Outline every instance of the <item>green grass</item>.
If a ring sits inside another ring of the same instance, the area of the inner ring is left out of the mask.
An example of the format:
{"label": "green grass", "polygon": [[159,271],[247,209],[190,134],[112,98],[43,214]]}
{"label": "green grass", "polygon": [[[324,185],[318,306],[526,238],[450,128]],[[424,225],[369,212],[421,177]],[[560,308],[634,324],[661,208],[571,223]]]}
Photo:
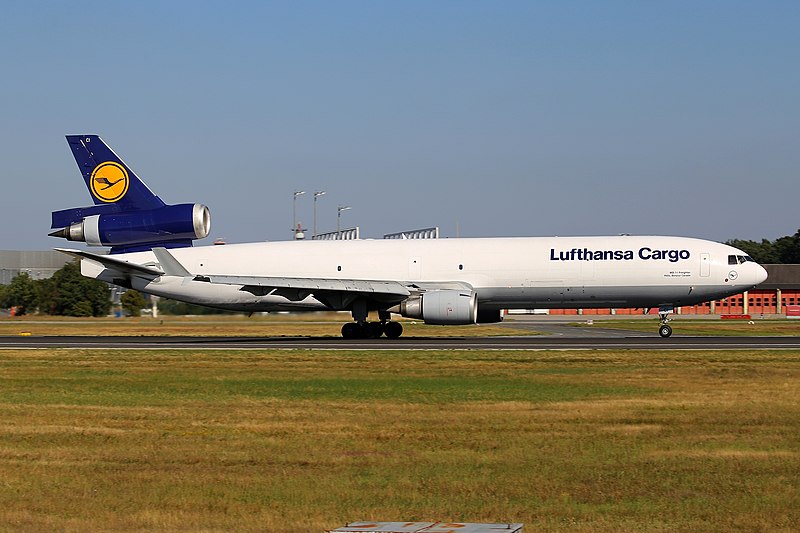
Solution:
{"label": "green grass", "polygon": [[795,531],[800,525],[800,351],[751,352],[482,352],[474,351],[318,352],[314,351],[214,352],[115,350],[0,350],[0,531],[323,531],[357,519],[410,520],[520,521],[530,531]]}
{"label": "green grass", "polygon": [[[159,351],[148,357],[151,368],[141,368],[142,351],[98,355],[86,351],[82,360],[48,380],[31,379],[46,372],[53,360],[8,361],[8,367],[17,370],[17,377],[3,379],[3,399],[9,402],[37,404],[69,403],[76,405],[97,404],[126,407],[149,405],[168,405],[175,400],[203,402],[233,401],[243,398],[254,400],[399,401],[412,403],[497,402],[518,402],[567,401],[630,393],[635,388],[554,381],[547,376],[566,374],[586,373],[588,369],[553,368],[528,370],[522,374],[501,367],[480,376],[473,376],[469,368],[448,366],[449,352],[425,356],[431,368],[409,366],[407,352],[385,352],[368,368],[361,368],[365,358],[361,352],[317,353],[314,360],[320,363],[331,361],[331,366],[323,370],[317,364],[309,365],[308,357],[287,356],[281,360],[287,367],[274,368],[275,361],[266,362],[246,352],[234,352],[206,357],[194,354],[187,357],[183,351]],[[398,358],[404,361],[405,373],[392,372],[391,361]],[[512,368],[519,363],[513,358],[507,361]],[[461,363],[476,359],[465,356],[460,358]],[[226,363],[226,372],[221,374],[218,367]],[[169,367],[169,372],[160,372],[158,367]]]}
{"label": "green grass", "polygon": [[263,400],[388,401],[400,401],[412,403],[444,404],[469,401],[512,402],[573,401],[629,392],[630,388],[584,385],[556,384],[517,378],[411,377],[312,378],[296,379],[250,378],[242,376],[198,380],[184,374],[152,379],[124,376],[79,376],[69,373],[55,383],[46,383],[32,387],[24,380],[8,380],[4,385],[4,398],[11,402],[36,404],[69,403],[75,405],[91,405],[101,401],[102,405],[128,407],[152,405],[158,406],[169,405],[176,396],[185,401],[211,402],[216,401],[234,401],[238,399]]}

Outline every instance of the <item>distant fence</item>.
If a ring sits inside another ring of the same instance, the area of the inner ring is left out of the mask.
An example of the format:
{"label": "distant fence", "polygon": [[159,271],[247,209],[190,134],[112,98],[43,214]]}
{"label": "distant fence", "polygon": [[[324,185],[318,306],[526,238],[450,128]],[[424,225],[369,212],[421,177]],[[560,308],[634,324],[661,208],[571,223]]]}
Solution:
{"label": "distant fence", "polygon": [[360,230],[358,226],[353,228],[348,228],[337,231],[319,234],[312,236],[312,240],[356,240],[360,239]]}
{"label": "distant fence", "polygon": [[430,228],[426,228],[420,229],[387,234],[382,237],[385,239],[439,239],[439,227],[432,227]]}

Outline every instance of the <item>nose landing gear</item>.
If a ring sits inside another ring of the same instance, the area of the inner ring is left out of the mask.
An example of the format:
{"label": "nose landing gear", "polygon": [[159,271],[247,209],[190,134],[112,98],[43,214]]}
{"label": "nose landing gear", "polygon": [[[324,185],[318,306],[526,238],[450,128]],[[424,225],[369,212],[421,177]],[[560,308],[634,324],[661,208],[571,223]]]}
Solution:
{"label": "nose landing gear", "polygon": [[671,326],[667,325],[669,321],[668,316],[673,310],[672,307],[661,306],[659,309],[660,325],[659,330],[659,334],[662,338],[666,338],[671,336],[673,331]]}

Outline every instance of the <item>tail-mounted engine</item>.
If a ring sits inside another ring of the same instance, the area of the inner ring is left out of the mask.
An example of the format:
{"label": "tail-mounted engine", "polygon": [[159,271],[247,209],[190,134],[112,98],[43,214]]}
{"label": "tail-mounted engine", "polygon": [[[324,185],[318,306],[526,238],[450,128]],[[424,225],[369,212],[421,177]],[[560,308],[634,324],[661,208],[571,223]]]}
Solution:
{"label": "tail-mounted engine", "polygon": [[81,241],[93,246],[112,246],[112,253],[130,252],[150,249],[154,246],[172,247],[190,246],[193,240],[206,237],[210,231],[210,214],[208,208],[201,204],[176,204],[150,209],[94,214],[98,211],[97,207],[70,209],[53,213],[53,228],[63,228],[53,232],[49,236],[61,237],[71,241]]}

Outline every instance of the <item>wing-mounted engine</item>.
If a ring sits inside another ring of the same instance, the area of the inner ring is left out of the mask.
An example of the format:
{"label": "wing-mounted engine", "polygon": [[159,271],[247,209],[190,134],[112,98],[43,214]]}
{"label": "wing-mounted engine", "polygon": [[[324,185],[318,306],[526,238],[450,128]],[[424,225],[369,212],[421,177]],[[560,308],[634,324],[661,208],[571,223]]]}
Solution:
{"label": "wing-mounted engine", "polygon": [[126,252],[150,249],[154,246],[173,247],[190,246],[193,240],[207,237],[210,231],[210,215],[208,207],[201,204],[164,205],[166,206],[148,210],[120,211],[111,213],[82,215],[96,210],[96,208],[82,208],[53,212],[53,227],[62,227],[49,235],[64,238],[70,241],[80,241],[92,246],[112,246],[112,253]]}
{"label": "wing-mounted engine", "polygon": [[389,311],[396,312],[407,318],[414,318],[423,320],[426,324],[443,325],[462,325],[473,324],[477,322],[477,299],[474,291],[464,290],[433,290],[408,298]]}
{"label": "wing-mounted engine", "polygon": [[389,310],[407,318],[422,319],[426,324],[437,325],[463,325],[501,322],[503,318],[500,309],[485,309],[478,304],[475,292],[467,289],[443,289],[427,291],[409,298]]}

